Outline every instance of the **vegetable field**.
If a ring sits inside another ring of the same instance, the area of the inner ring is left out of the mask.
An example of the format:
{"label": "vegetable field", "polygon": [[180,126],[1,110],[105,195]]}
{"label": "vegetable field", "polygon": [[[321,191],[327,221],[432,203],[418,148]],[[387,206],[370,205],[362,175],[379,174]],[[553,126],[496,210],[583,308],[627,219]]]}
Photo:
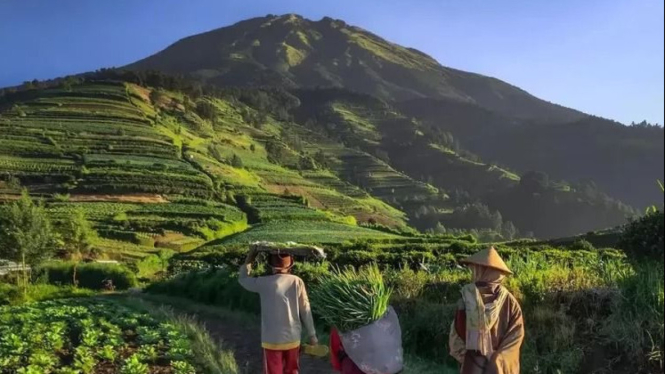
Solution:
{"label": "vegetable field", "polygon": [[110,373],[140,374],[157,373],[192,374],[201,371],[194,358],[192,343],[185,332],[175,324],[136,310],[111,300],[98,298],[40,302],[23,306],[0,308],[0,373]]}

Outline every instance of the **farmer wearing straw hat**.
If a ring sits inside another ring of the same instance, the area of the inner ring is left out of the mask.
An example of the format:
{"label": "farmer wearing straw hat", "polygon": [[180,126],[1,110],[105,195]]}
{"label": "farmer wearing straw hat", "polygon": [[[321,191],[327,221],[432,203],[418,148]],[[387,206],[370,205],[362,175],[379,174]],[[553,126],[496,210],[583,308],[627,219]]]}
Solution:
{"label": "farmer wearing straw hat", "polygon": [[462,287],[462,298],[459,303],[455,318],[451,326],[450,337],[450,353],[462,365],[461,374],[520,374],[520,350],[524,337],[524,323],[521,309],[516,299],[502,284],[504,278],[512,273],[493,246],[461,261],[472,270],[474,282]]}
{"label": "farmer wearing straw hat", "polygon": [[259,293],[261,302],[262,338],[262,346],[264,350],[264,374],[298,374],[302,327],[304,325],[308,333],[310,345],[318,344],[308,297],[303,280],[289,273],[295,261],[290,254],[270,254],[269,259],[269,264],[272,269],[273,275],[261,277],[250,277],[251,267],[259,252],[253,247],[250,251],[245,262],[241,267],[239,281],[242,286],[249,291]]}

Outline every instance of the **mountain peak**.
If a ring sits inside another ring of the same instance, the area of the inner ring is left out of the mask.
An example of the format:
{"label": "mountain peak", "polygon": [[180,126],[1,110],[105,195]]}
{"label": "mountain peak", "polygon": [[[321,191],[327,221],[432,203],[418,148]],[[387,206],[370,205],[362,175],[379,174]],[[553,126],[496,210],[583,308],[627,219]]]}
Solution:
{"label": "mountain peak", "polygon": [[293,13],[251,19],[205,33],[186,38],[156,54],[125,67],[140,70],[154,69],[172,73],[190,74],[211,84],[226,85],[276,85],[288,87],[339,87],[372,95],[387,101],[398,101],[422,98],[467,102],[510,116],[541,120],[570,121],[584,117],[582,113],[548,103],[500,80],[445,67],[424,52],[395,44],[359,27],[349,25],[342,20],[327,17],[315,22]]}

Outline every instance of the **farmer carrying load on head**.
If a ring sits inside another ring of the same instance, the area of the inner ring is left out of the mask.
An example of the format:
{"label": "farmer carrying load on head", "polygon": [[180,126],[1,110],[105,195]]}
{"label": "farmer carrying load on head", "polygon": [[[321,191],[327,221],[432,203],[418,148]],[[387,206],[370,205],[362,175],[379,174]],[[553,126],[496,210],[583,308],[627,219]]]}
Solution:
{"label": "farmer carrying load on head", "polygon": [[455,318],[451,326],[450,337],[450,354],[462,364],[461,374],[520,374],[520,350],[524,337],[524,324],[522,311],[516,299],[502,284],[504,278],[512,273],[494,248],[491,247],[461,261],[473,271],[473,282],[462,288],[462,298],[459,303]]}
{"label": "farmer carrying load on head", "polygon": [[249,291],[259,293],[261,302],[262,338],[262,346],[264,350],[264,368],[265,374],[299,374],[299,359],[301,342],[302,324],[306,328],[311,346],[318,344],[308,297],[303,280],[289,273],[295,261],[290,254],[269,254],[269,264],[272,269],[273,275],[261,277],[250,277],[251,267],[258,254],[257,248],[252,246],[245,262],[240,269],[240,284]]}

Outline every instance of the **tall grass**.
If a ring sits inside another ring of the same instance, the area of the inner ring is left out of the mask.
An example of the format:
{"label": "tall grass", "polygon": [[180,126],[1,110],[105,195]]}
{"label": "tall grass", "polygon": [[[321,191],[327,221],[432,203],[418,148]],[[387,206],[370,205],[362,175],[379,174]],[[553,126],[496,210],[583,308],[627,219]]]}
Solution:
{"label": "tall grass", "polygon": [[[77,275],[78,285],[85,288],[97,290],[104,288],[104,280],[108,279],[112,280],[113,284],[118,290],[122,290],[137,286],[138,282],[136,276],[127,268],[121,265],[113,264],[89,263],[77,265]],[[36,270],[35,277],[42,278],[48,283],[60,285],[71,285],[74,266],[74,262],[50,262],[42,265]]]}
{"label": "tall grass", "polygon": [[[663,346],[663,264],[653,263],[632,266],[623,257],[615,255],[605,256],[600,252],[560,254],[553,256],[547,253],[514,254],[506,260],[516,274],[504,283],[522,304],[526,322],[526,339],[522,352],[523,372],[542,374],[577,373],[592,373],[602,369],[606,373],[657,373],[662,364]],[[448,353],[448,332],[458,303],[460,286],[470,281],[470,272],[466,270],[430,267],[428,271],[418,271],[405,267],[401,269],[386,269],[382,274],[387,287],[394,289],[390,302],[397,310],[402,328],[405,353],[444,364],[454,364]],[[238,286],[236,273],[218,269],[217,271],[185,274],[167,283],[149,287],[148,291],[186,297],[206,303],[228,307],[257,315],[259,311],[258,299],[247,302],[254,294],[246,292]],[[303,264],[298,270],[302,277],[308,279],[307,287],[312,296],[328,272],[328,265]],[[327,310],[328,304],[312,297],[312,305],[315,315]]]}
{"label": "tall grass", "polygon": [[179,327],[188,337],[192,343],[192,349],[194,353],[194,358],[204,371],[205,374],[242,374],[236,362],[232,351],[224,349],[223,342],[215,342],[208,333],[206,329],[194,318],[186,315],[176,313],[171,309],[164,307],[158,307],[148,301],[136,298],[123,298],[121,302],[130,305],[134,308],[139,309],[158,316]]}
{"label": "tall grass", "polygon": [[602,333],[607,343],[625,360],[638,363],[642,368],[663,370],[664,334],[664,272],[662,263],[641,262],[635,265],[635,271],[619,281],[619,296],[614,301],[612,312],[604,322],[602,328]]}
{"label": "tall grass", "polygon": [[0,283],[0,306],[5,305],[18,305],[30,302],[34,302],[74,297],[83,297],[95,295],[95,292],[91,290],[78,288],[71,286],[60,286],[45,284],[32,284],[27,286],[27,292],[24,293],[22,289],[14,285]]}

